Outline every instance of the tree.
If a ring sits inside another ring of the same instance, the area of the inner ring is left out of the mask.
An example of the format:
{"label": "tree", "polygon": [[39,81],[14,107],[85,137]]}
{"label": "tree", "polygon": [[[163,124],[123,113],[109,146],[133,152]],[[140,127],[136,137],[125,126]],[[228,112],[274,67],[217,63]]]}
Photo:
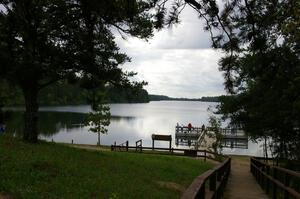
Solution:
{"label": "tree", "polygon": [[[208,121],[210,126],[211,127],[210,132],[207,133],[208,137],[212,138],[214,139],[214,143],[213,141],[211,148],[212,149],[214,153],[218,154],[222,154],[222,142],[223,136],[221,132],[220,133],[221,124],[221,120],[218,118],[214,116],[210,116]],[[218,157],[219,158],[222,156]]]}
{"label": "tree", "polygon": [[213,47],[222,49],[224,55],[219,63],[225,79],[225,87],[230,96],[222,97],[222,102],[218,112],[224,114],[224,118],[231,118],[231,125],[241,127],[254,139],[263,138],[271,138],[278,154],[282,157],[294,159],[300,159],[298,147],[300,143],[300,95],[299,91],[300,85],[300,9],[300,2],[296,0],[229,0],[223,3],[221,7],[216,0],[179,0],[174,2],[169,12],[168,18],[164,18],[166,11],[166,1],[158,1],[157,6],[163,23],[170,24],[178,22],[178,16],[185,6],[189,5],[197,11],[200,18],[205,19],[205,28],[211,35]]}
{"label": "tree", "polygon": [[300,159],[297,147],[300,141],[300,134],[299,130],[300,120],[299,114],[300,110],[299,104],[300,100],[299,89],[300,67],[299,30],[299,18],[300,4],[296,1],[268,1],[241,0],[237,1],[228,1],[221,12],[217,12],[209,17],[208,30],[212,30],[214,27],[222,29],[222,33],[212,37],[215,46],[222,49],[226,54],[220,61],[220,70],[224,72],[225,82],[225,87],[232,96],[226,97],[222,97],[222,103],[219,110],[227,118],[231,118],[231,125],[243,127],[249,135],[254,139],[261,138],[271,138],[275,147],[276,153],[282,157],[294,159]]}
{"label": "tree", "polygon": [[46,0],[42,1],[34,0],[1,0],[0,23],[0,77],[20,87],[23,93],[25,101],[25,125],[23,137],[26,141],[37,142],[38,134],[37,130],[38,94],[40,90],[59,80],[67,79],[70,84],[80,80],[83,87],[92,88],[108,82],[115,84],[131,84],[128,78],[135,73],[126,73],[117,66],[131,60],[124,54],[119,52],[119,49],[114,41],[113,31],[118,31],[122,34],[127,34],[144,39],[151,38],[155,20],[148,10],[153,6],[151,2],[124,0],[98,1],[94,0]]}
{"label": "tree", "polygon": [[[300,120],[299,114],[300,108],[299,81],[300,75],[299,32],[289,29],[292,23],[295,29],[299,29],[299,16],[300,6],[299,2],[293,1],[243,1],[246,3],[236,5],[231,7],[240,11],[239,13],[234,13],[235,18],[229,21],[228,29],[232,28],[232,38],[236,41],[235,48],[227,50],[228,54],[220,62],[222,71],[225,71],[227,89],[234,95],[228,100],[224,100],[219,110],[230,118],[233,124],[242,126],[249,134],[253,139],[262,138],[271,138],[277,155],[281,157],[295,159],[300,159],[297,147],[300,141],[300,134],[299,130]],[[227,16],[233,16],[233,12],[227,12]],[[225,42],[222,46],[228,46],[229,42]],[[237,24],[236,28],[231,24]]]}
{"label": "tree", "polygon": [[106,128],[110,123],[110,109],[108,105],[100,103],[97,103],[93,108],[93,112],[90,112],[87,117],[85,125],[90,127],[89,130],[90,131],[98,134],[98,140],[97,145],[101,146],[100,145],[100,134],[106,134],[107,132],[107,128]]}

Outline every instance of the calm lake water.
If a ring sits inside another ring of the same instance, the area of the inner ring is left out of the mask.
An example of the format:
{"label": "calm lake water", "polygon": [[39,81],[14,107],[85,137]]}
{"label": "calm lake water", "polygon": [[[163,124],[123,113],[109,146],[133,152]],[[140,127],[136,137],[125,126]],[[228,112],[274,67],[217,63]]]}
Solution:
{"label": "calm lake water", "polygon": [[[110,145],[115,141],[119,144],[129,140],[129,145],[134,145],[136,140],[143,139],[143,146],[151,146],[151,136],[153,133],[160,134],[171,134],[173,139],[173,147],[175,147],[175,129],[176,123],[187,125],[189,122],[194,126],[202,126],[203,123],[207,126],[209,116],[213,114],[208,110],[209,106],[212,110],[218,103],[198,102],[176,101],[158,101],[154,102],[137,104],[110,104],[112,118],[107,135],[101,135],[101,144]],[[82,126],[86,113],[91,111],[90,107],[86,105],[80,106],[68,106],[46,107],[40,107],[40,114],[39,125],[40,139],[51,141],[52,139],[56,142],[64,142],[69,143],[74,139],[74,143],[87,144],[91,144],[96,145],[97,141],[97,134],[88,131],[88,127]],[[7,131],[18,134],[22,131],[23,125],[23,119],[22,108],[13,108],[10,119],[7,123]],[[231,154],[241,154],[262,156],[262,150],[257,143],[249,142],[249,149],[223,149],[224,153]],[[168,143],[156,141],[155,145],[159,147],[168,147]]]}

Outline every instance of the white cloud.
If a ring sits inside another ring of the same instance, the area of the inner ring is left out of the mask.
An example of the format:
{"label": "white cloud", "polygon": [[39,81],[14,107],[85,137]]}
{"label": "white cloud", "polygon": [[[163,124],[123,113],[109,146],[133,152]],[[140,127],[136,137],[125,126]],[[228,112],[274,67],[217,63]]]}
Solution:
{"label": "white cloud", "polygon": [[116,35],[116,40],[122,51],[132,58],[132,63],[127,63],[122,67],[125,69],[138,72],[137,79],[148,81],[149,85],[146,88],[150,94],[161,94],[176,97],[193,97],[197,98],[203,96],[208,96],[224,94],[222,73],[218,71],[218,61],[222,55],[220,51],[217,51],[210,48],[210,38],[208,33],[203,31],[203,24],[191,8],[185,10],[182,17],[182,23],[171,29],[165,29],[160,32],[156,33],[154,37],[148,42],[134,38],[128,38],[125,41]]}
{"label": "white cloud", "polygon": [[150,93],[157,94],[163,94],[178,97],[199,97],[209,95],[218,95],[224,93],[222,84],[223,80],[221,73],[219,72],[217,63],[221,55],[221,53],[212,49],[168,49],[139,48],[127,49],[127,53],[133,58],[133,62],[125,64],[124,69],[131,70],[138,72],[138,79],[147,81],[149,84],[146,88]]}

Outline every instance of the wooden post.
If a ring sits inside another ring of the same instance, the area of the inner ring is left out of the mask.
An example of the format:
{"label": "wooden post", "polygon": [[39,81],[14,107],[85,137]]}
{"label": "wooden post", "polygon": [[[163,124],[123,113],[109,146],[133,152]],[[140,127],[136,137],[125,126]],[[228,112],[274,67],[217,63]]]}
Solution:
{"label": "wooden post", "polygon": [[216,171],[210,176],[209,181],[209,187],[210,191],[215,191],[216,189]]}
{"label": "wooden post", "polygon": [[264,175],[263,174],[264,170],[264,166],[262,165],[260,169],[260,184],[262,189],[264,190]]}
{"label": "wooden post", "polygon": [[251,156],[250,161],[250,170],[253,175],[254,173],[253,164],[253,160]]}
{"label": "wooden post", "polygon": [[[273,192],[272,196],[273,194],[273,199],[276,199],[277,197],[277,193],[276,189],[277,191],[277,186],[275,182],[273,182]],[[277,179],[277,172],[276,168],[273,168],[273,178],[276,179]]]}
{"label": "wooden post", "polygon": [[171,145],[172,141],[170,139],[169,145],[170,153],[171,151]]}
{"label": "wooden post", "polygon": [[216,175],[217,177],[217,181],[221,181],[222,177],[222,172],[221,171],[217,171]]}
{"label": "wooden post", "polygon": [[263,165],[262,170],[263,173],[261,173],[262,175],[261,174],[262,180],[262,187],[265,191],[266,187],[266,182],[267,176],[266,178],[264,174],[266,171],[266,165]]}
{"label": "wooden post", "polygon": [[201,186],[201,187],[196,197],[197,198],[201,199],[205,199],[205,186]]}
{"label": "wooden post", "polygon": [[204,160],[206,163],[206,150],[204,150]]}
{"label": "wooden post", "polygon": [[154,150],[154,139],[152,137],[152,150]]}
{"label": "wooden post", "polygon": [[111,145],[111,151],[114,151],[114,147],[115,146]]}
{"label": "wooden post", "polygon": [[126,144],[126,151],[128,151],[129,141],[127,139]]}
{"label": "wooden post", "polygon": [[142,152],[142,140],[140,140],[140,152]]}
{"label": "wooden post", "polygon": [[[269,180],[270,179],[266,178],[266,185],[265,190],[266,188],[266,193],[269,194]],[[267,175],[269,176],[270,174],[270,167],[271,166],[267,165],[266,170]]]}
{"label": "wooden post", "polygon": [[229,158],[228,166],[227,169],[226,178],[227,180],[231,171],[231,158]]}
{"label": "wooden post", "polygon": [[71,144],[73,144],[73,140],[72,138]]}
{"label": "wooden post", "polygon": [[[290,181],[290,177],[288,173],[285,173],[284,180],[284,185],[287,187],[289,187]],[[284,193],[284,199],[288,199],[289,197],[289,192],[285,190]]]}

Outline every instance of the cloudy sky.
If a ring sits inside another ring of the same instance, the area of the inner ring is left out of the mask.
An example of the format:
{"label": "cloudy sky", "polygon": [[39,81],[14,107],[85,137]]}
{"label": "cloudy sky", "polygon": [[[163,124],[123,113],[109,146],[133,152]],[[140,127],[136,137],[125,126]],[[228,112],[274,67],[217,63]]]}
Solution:
{"label": "cloudy sky", "polygon": [[154,37],[147,42],[136,38],[130,38],[122,39],[120,35],[116,35],[116,40],[122,51],[132,58],[132,62],[124,64],[123,68],[125,69],[138,72],[137,79],[147,81],[149,85],[145,87],[150,94],[157,94],[166,95],[174,97],[181,97],[198,98],[204,96],[213,96],[225,93],[223,83],[222,73],[218,69],[218,61],[222,55],[220,51],[217,51],[211,48],[211,43],[209,33],[203,31],[203,21],[200,20],[194,10],[190,8],[186,8],[181,16],[181,23],[168,29],[155,33]]}

